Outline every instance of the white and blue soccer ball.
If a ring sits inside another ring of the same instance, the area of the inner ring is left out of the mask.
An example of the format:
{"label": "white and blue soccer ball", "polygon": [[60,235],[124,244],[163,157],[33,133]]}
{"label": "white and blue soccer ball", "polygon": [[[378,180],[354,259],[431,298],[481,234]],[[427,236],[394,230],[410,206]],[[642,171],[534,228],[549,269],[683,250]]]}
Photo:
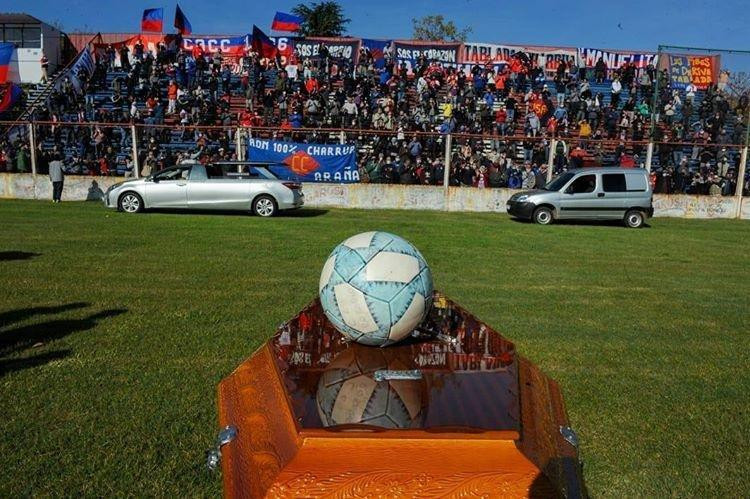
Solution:
{"label": "white and blue soccer ball", "polygon": [[397,342],[410,334],[425,318],[431,305],[433,286],[431,272],[424,258],[412,244],[397,235],[379,231],[361,233],[347,239],[335,248],[323,266],[319,284],[319,294],[322,307],[328,319],[342,334],[359,343],[374,346],[384,346]]}

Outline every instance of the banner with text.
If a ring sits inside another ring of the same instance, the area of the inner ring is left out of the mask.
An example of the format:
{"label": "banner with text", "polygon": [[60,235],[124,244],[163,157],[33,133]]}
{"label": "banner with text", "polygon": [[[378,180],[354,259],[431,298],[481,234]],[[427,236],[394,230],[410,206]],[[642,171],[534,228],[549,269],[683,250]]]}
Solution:
{"label": "banner with text", "polygon": [[690,65],[691,76],[693,84],[700,89],[705,89],[709,86],[718,82],[720,67],[720,56],[692,56],[688,57]]}
{"label": "banner with text", "polygon": [[220,50],[223,56],[232,57],[242,57],[250,47],[250,35],[243,36],[229,37],[183,37],[182,42],[182,49],[188,51],[192,52],[195,47],[200,47],[203,53],[210,54],[216,53]]}
{"label": "banner with text", "polygon": [[283,179],[303,181],[318,182],[351,183],[359,181],[359,175],[356,163],[356,149],[355,145],[337,144],[311,144],[248,138],[248,160],[269,163],[271,170]]}
{"label": "banner with text", "polygon": [[309,58],[316,59],[320,58],[320,48],[321,44],[325,46],[331,59],[345,59],[355,65],[359,56],[360,39],[344,38],[294,38],[294,48],[297,54],[301,58]]}
{"label": "banner with text", "polygon": [[609,69],[619,69],[627,63],[633,65],[637,68],[644,68],[651,64],[656,66],[658,57],[656,53],[642,53],[623,51],[614,51],[591,48],[578,48],[578,65],[593,68],[601,57]]}
{"label": "banner with text", "polygon": [[577,52],[576,48],[554,47],[546,47],[476,43],[464,43],[462,53],[462,63],[485,64],[490,62],[494,64],[509,64],[512,58],[521,53],[525,54],[533,67],[542,67],[549,72],[554,72],[563,60],[569,65],[577,62]]}
{"label": "banner with text", "polygon": [[276,37],[271,36],[270,38],[275,44],[279,54],[281,58],[281,62],[283,65],[292,64],[297,64],[293,57],[295,44],[294,43],[294,38],[282,36]]}
{"label": "banner with text", "polygon": [[692,83],[699,89],[703,90],[718,82],[719,76],[721,59],[719,55],[707,55],[697,56],[678,54],[670,54],[664,57],[660,64],[659,69],[665,69],[669,72],[671,87],[674,89],[685,89],[688,84]]}
{"label": "banner with text", "polygon": [[398,65],[405,63],[408,71],[412,71],[420,57],[424,57],[428,62],[437,62],[441,63],[445,66],[455,66],[459,62],[460,43],[409,42],[403,41],[394,42],[395,57]]}
{"label": "banner with text", "polygon": [[692,80],[691,75],[690,63],[687,56],[669,55],[668,70],[672,88],[679,89],[685,89]]}

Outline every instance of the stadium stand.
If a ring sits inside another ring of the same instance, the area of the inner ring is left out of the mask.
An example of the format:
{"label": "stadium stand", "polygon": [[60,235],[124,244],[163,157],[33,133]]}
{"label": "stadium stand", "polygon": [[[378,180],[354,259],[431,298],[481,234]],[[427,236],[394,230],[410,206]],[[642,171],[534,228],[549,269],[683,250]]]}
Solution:
{"label": "stadium stand", "polygon": [[[240,71],[233,71],[221,54],[171,49],[161,43],[154,54],[137,45],[131,53],[117,54],[113,46],[98,52],[92,77],[82,74],[80,93],[67,75],[30,114],[37,122],[39,171],[43,171],[52,154],[63,155],[68,173],[134,175],[130,127],[136,125],[141,175],[185,159],[213,160],[237,158],[237,126],[253,136],[305,142],[357,142],[362,182],[442,184],[443,178],[444,135],[454,135],[450,177],[451,185],[523,188],[538,186],[546,179],[549,148],[555,139],[555,174],[571,167],[602,165],[643,166],[651,122],[652,87],[659,80],[658,110],[653,140],[652,178],[656,192],[734,195],[748,103],[747,95],[732,99],[715,84],[705,89],[671,90],[667,70],[629,66],[602,72],[563,63],[551,74],[520,54],[514,63],[501,69],[477,64],[465,71],[421,57],[412,72],[398,65],[386,51],[384,67],[378,69],[372,54],[362,47],[357,64],[329,56],[322,45],[320,56],[308,59],[295,52],[298,70],[290,77],[280,58],[264,59],[250,49],[240,61]],[[0,170],[28,171],[29,144],[24,135],[4,134],[0,146]]]}

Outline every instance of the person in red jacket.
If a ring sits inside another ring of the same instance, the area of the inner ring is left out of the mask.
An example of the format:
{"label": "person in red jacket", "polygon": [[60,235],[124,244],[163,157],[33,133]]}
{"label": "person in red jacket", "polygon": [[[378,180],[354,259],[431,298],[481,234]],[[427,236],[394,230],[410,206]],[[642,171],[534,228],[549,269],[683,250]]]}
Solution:
{"label": "person in red jacket", "polygon": [[553,138],[556,134],[558,124],[557,119],[553,116],[548,119],[547,124],[547,130]]}
{"label": "person in red jacket", "polygon": [[99,159],[99,174],[104,176],[108,176],[110,173],[109,163],[108,159],[104,156]]}
{"label": "person in red jacket", "polygon": [[505,108],[501,107],[495,113],[495,122],[497,134],[501,136],[505,136],[507,131],[507,112]]}
{"label": "person in red jacket", "polygon": [[512,57],[510,63],[510,71],[514,73],[519,73],[523,71],[523,66],[519,58],[515,57]]}
{"label": "person in red jacket", "polygon": [[253,121],[255,116],[252,110],[247,108],[241,112],[239,117],[240,125],[243,127],[249,127],[253,126]]}
{"label": "person in red jacket", "polygon": [[311,77],[305,82],[305,86],[309,95],[310,94],[316,93],[319,88],[319,85],[317,80],[315,77]]}
{"label": "person in red jacket", "polygon": [[570,159],[571,165],[575,168],[583,168],[583,161],[586,156],[586,152],[579,144],[570,154]]}
{"label": "person in red jacket", "polygon": [[203,50],[201,46],[197,44],[196,44],[192,46],[191,54],[195,60],[199,58],[204,56],[203,51]]}
{"label": "person in red jacket", "polygon": [[634,157],[627,154],[623,152],[620,156],[620,166],[626,168],[634,168],[635,166],[635,162]]}
{"label": "person in red jacket", "polygon": [[494,80],[495,87],[498,92],[504,93],[506,87],[507,73],[504,69],[503,71],[498,73]]}
{"label": "person in red jacket", "polygon": [[177,96],[179,88],[174,80],[171,80],[169,85],[167,95],[168,93],[168,103],[167,114],[170,115],[176,113],[176,104]]}

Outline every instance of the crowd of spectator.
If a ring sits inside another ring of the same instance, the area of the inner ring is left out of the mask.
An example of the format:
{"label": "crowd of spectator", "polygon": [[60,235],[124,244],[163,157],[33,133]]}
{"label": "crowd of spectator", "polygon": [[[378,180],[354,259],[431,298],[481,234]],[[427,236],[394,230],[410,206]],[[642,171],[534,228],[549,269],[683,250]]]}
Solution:
{"label": "crowd of spectator", "polygon": [[[748,95],[730,96],[724,81],[701,92],[691,83],[683,91],[671,88],[668,73],[651,66],[639,69],[629,64],[611,71],[601,59],[592,70],[561,62],[555,69],[540,67],[521,52],[506,67],[479,64],[460,70],[421,57],[412,69],[395,61],[387,51],[381,64],[363,47],[356,62],[331,57],[322,43],[316,57],[304,58],[295,53],[296,70],[287,71],[284,58],[266,59],[249,49],[242,58],[225,57],[222,52],[204,53],[198,45],[188,52],[161,44],[152,52],[138,42],[131,52],[127,46],[98,50],[93,74],[63,78],[33,119],[52,123],[37,126],[37,162],[42,172],[51,155],[63,155],[68,173],[110,174],[116,172],[133,174],[130,124],[149,125],[138,129],[140,175],[145,175],[184,159],[213,160],[235,158],[234,130],[240,125],[257,136],[273,136],[285,140],[327,142],[342,140],[328,129],[349,129],[344,140],[358,143],[361,181],[397,183],[441,184],[445,176],[445,133],[455,137],[447,179],[455,186],[534,188],[546,182],[550,146],[555,145],[552,175],[573,167],[600,165],[644,166],[652,115],[655,119],[652,178],[656,192],[733,195],[748,111]],[[30,170],[30,147],[24,134],[6,135],[0,145],[0,170],[21,172]],[[91,125],[69,127],[68,122]]]}

